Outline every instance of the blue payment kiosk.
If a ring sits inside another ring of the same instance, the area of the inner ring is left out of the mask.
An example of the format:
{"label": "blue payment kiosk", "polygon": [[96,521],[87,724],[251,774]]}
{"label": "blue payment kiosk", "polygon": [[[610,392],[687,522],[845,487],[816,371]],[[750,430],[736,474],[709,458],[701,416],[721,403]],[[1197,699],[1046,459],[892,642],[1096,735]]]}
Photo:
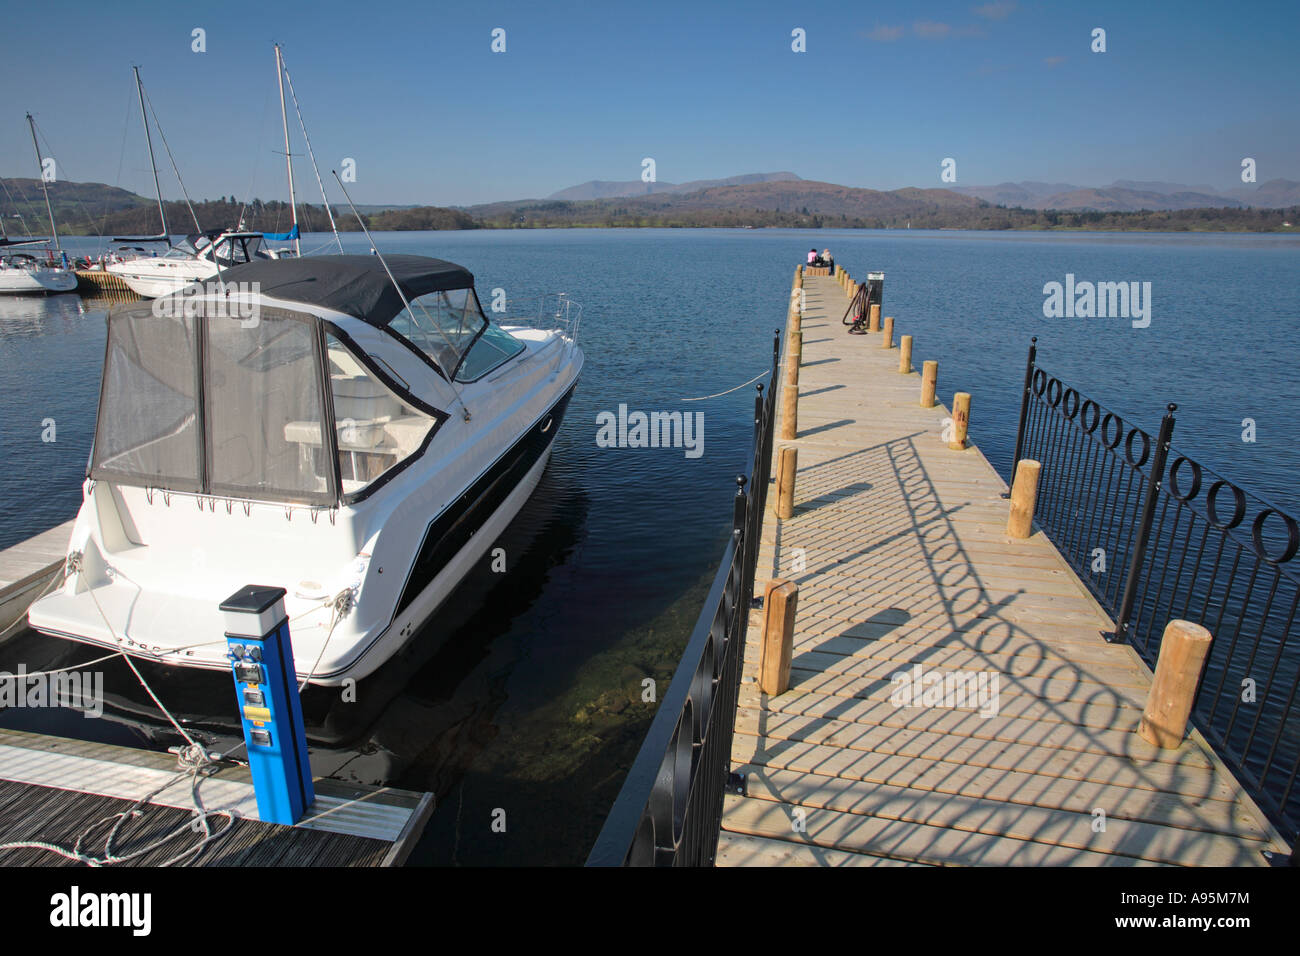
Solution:
{"label": "blue payment kiosk", "polygon": [[221,604],[228,649],[260,819],[265,822],[292,825],[300,820],[315,799],[288,623],[283,600],[286,593],[284,588],[247,585]]}

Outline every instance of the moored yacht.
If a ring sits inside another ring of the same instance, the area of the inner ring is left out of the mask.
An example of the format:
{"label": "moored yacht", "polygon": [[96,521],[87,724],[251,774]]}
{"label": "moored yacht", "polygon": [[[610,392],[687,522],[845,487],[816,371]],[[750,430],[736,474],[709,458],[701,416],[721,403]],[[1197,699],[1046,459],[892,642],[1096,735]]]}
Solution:
{"label": "moored yacht", "polygon": [[77,278],[74,272],[57,264],[47,256],[44,260],[30,253],[9,251],[8,245],[0,243],[0,294],[42,294],[73,292],[77,286]]}
{"label": "moored yacht", "polygon": [[141,255],[105,265],[105,271],[121,278],[132,291],[145,298],[164,296],[178,291],[193,283],[200,283],[215,278],[221,271],[260,260],[278,258],[278,253],[263,248],[263,233],[238,230],[210,230],[190,235],[173,245],[163,255]]}
{"label": "moored yacht", "polygon": [[33,116],[28,112],[27,119],[38,164],[42,168],[41,186],[51,230],[53,249],[45,249],[44,261],[30,252],[9,252],[13,246],[30,246],[45,241],[33,239],[10,239],[4,231],[3,219],[0,215],[0,294],[46,294],[75,291],[78,281],[76,275],[68,266],[68,260],[61,248],[49,193],[49,185],[45,176]]}
{"label": "moored yacht", "polygon": [[494,325],[483,315],[469,271],[445,261],[415,256],[322,256],[251,263],[222,273],[220,282],[111,312],[94,443],[62,586],[32,605],[28,621],[37,630],[168,664],[222,670],[228,667],[219,603],[247,583],[284,587],[298,678],[330,686],[371,673],[406,642],[490,547],[537,485],[584,361],[576,342],[579,308],[560,296],[536,323]]}

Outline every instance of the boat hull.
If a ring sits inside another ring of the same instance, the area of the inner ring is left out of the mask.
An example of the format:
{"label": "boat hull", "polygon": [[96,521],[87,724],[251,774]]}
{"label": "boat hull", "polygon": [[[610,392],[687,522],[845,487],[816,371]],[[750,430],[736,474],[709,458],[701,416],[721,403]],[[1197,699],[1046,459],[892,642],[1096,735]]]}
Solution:
{"label": "boat hull", "polygon": [[39,269],[35,270],[15,269],[6,269],[0,272],[0,294],[29,295],[38,295],[74,292],[77,286],[77,278],[74,272],[60,269]]}
{"label": "boat hull", "polygon": [[167,261],[161,258],[148,258],[110,264],[105,270],[122,280],[133,293],[145,298],[156,298],[174,293],[190,285],[216,276],[218,270],[210,263],[188,260]]}

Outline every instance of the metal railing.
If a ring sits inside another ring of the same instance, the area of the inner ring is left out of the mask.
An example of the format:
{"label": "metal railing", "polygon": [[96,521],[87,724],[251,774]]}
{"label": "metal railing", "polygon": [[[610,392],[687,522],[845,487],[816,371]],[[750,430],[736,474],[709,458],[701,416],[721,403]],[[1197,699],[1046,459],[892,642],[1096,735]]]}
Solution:
{"label": "metal railing", "polygon": [[1040,461],[1042,469],[1035,519],[1116,623],[1109,640],[1130,643],[1154,668],[1165,624],[1172,619],[1190,620],[1209,629],[1214,639],[1192,709],[1195,724],[1289,841],[1300,831],[1300,797],[1295,784],[1300,765],[1300,715],[1296,708],[1300,677],[1300,642],[1294,632],[1300,595],[1300,569],[1294,559],[1300,546],[1300,530],[1294,517],[1179,452],[1172,445],[1176,406],[1170,403],[1154,437],[1037,366],[1036,338],[1029,350],[1012,473],[1022,457]]}
{"label": "metal railing", "polygon": [[756,385],[751,469],[748,476],[738,476],[733,512],[733,529],[700,616],[646,736],[588,858],[588,866],[711,866],[715,858],[725,791],[728,786],[732,740],[763,515],[770,475],[780,333],[778,329],[773,344],[772,370],[767,385]]}
{"label": "metal railing", "polygon": [[542,331],[559,330],[572,344],[577,342],[581,324],[582,306],[568,297],[567,293],[550,293],[541,295],[518,297],[504,297],[499,306],[490,297],[485,304],[487,316],[492,323],[503,328],[524,328]]}

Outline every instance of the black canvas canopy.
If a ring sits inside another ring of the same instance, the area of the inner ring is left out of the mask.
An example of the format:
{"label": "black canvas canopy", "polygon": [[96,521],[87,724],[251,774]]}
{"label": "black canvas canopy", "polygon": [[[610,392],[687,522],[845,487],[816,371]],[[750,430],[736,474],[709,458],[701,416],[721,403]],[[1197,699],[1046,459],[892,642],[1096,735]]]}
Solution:
{"label": "black canvas canopy", "polygon": [[[260,261],[228,269],[221,274],[224,282],[258,283],[262,294],[294,302],[318,306],[352,316],[382,329],[404,309],[403,302],[378,257],[373,255],[323,255],[300,258]],[[384,259],[408,301],[428,293],[473,288],[474,276],[462,267],[440,259],[410,255],[386,255]]]}

